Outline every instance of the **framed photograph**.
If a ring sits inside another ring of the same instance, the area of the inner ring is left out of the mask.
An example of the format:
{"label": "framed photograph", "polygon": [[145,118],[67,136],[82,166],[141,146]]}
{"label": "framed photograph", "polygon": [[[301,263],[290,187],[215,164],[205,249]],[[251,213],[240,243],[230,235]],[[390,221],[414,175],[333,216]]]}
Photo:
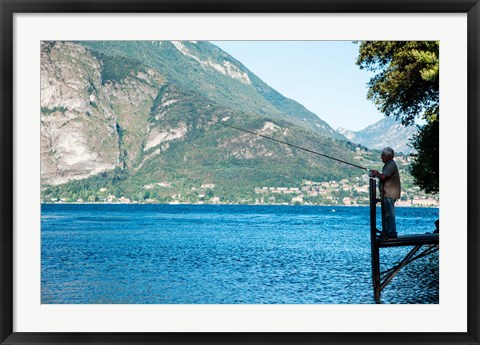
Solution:
{"label": "framed photograph", "polygon": [[478,171],[479,1],[257,1],[125,2],[103,1],[1,1],[1,111],[0,344],[121,343],[129,344],[206,343],[319,343],[478,344]]}

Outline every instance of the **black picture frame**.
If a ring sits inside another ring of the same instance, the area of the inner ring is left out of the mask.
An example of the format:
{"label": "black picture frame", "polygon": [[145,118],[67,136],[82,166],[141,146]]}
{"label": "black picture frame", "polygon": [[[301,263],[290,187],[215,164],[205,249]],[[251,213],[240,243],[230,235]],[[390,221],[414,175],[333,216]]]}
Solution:
{"label": "black picture frame", "polygon": [[[290,344],[312,343],[333,344],[389,344],[479,344],[479,230],[478,196],[479,192],[478,162],[480,129],[479,124],[479,25],[480,5],[478,0],[399,0],[395,1],[377,0],[219,0],[139,0],[110,1],[78,0],[74,1],[62,0],[0,0],[1,30],[0,52],[1,64],[0,76],[1,84],[0,101],[1,105],[0,128],[1,147],[0,154],[0,215],[1,219],[0,238],[0,344],[173,344],[220,343],[271,344],[275,343]],[[467,332],[463,333],[233,333],[19,333],[13,332],[13,210],[13,182],[15,178],[13,148],[13,17],[15,13],[143,13],[150,12],[173,13],[226,13],[230,12],[245,13],[452,13],[466,13],[468,17],[468,160],[467,164],[469,189],[467,195],[468,207],[468,299]]]}

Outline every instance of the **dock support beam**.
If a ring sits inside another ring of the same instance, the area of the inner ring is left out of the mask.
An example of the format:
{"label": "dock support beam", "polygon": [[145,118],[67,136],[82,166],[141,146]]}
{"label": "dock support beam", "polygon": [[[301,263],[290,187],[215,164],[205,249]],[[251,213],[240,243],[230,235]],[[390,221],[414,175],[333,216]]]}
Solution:
{"label": "dock support beam", "polygon": [[381,282],[380,288],[383,289],[405,265],[409,263],[413,256],[419,251],[422,246],[420,245],[416,245],[407,255],[397,266],[392,269],[390,273],[386,276],[383,282]]}
{"label": "dock support beam", "polygon": [[380,257],[379,248],[377,244],[376,235],[377,231],[376,226],[376,205],[377,201],[376,194],[376,181],[374,178],[370,178],[369,182],[370,200],[370,226],[371,248],[372,272],[372,280],[374,292],[374,296],[376,303],[380,302],[381,285],[380,282]]}

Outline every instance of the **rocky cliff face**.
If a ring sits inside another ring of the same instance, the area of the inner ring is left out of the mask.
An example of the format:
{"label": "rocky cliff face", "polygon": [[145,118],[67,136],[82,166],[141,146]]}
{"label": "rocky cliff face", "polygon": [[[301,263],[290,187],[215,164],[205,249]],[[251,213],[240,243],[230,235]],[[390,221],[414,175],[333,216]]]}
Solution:
{"label": "rocky cliff face", "polygon": [[103,90],[100,80],[100,63],[81,46],[68,43],[44,43],[42,44],[41,59],[41,133],[42,163],[41,172],[43,181],[50,184],[57,184],[66,182],[72,179],[81,179],[108,169],[113,169],[118,163],[119,154],[117,145],[118,137],[116,130],[117,116],[108,105],[108,97]]}
{"label": "rocky cliff face", "polygon": [[150,110],[156,98],[158,90],[165,80],[160,74],[149,68],[118,81],[102,83],[102,63],[83,46],[67,42],[43,42],[41,53],[41,131],[42,181],[46,184],[56,185],[75,179],[81,179],[131,163],[138,158],[139,147],[151,129],[146,125]]}

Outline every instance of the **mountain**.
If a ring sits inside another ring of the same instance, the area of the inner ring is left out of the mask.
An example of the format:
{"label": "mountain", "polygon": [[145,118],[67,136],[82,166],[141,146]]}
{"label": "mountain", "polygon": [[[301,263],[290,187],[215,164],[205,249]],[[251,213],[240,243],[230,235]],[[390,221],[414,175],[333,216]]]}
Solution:
{"label": "mountain", "polygon": [[322,181],[360,176],[364,171],[257,136],[220,125],[226,123],[348,161],[366,165],[379,158],[349,142],[325,122],[296,102],[284,97],[262,81],[234,58],[209,42],[153,42],[149,41],[75,42],[54,41],[41,43],[41,163],[42,197],[47,200],[63,195],[71,199],[89,196],[100,190],[113,195],[139,199],[155,196],[156,200],[167,201],[180,194],[198,199],[208,185],[226,201],[234,202],[242,198],[253,197],[255,188],[263,186],[297,186],[301,180]]}
{"label": "mountain", "polygon": [[351,141],[362,145],[372,149],[381,149],[388,146],[392,147],[397,152],[407,154],[413,153],[416,151],[411,147],[409,146],[410,140],[418,130],[416,126],[410,126],[406,127],[391,117],[386,117],[360,131],[355,132],[344,128],[338,128],[337,131]]}
{"label": "mountain", "polygon": [[286,120],[295,119],[297,124],[324,135],[339,139],[345,139],[325,122],[300,104],[283,96],[261,80],[241,63],[218,47],[206,41],[162,41],[158,42],[142,41],[84,41],[79,43],[90,49],[94,55],[101,57],[114,56],[137,61],[151,68],[159,70],[171,83],[185,89],[191,89],[211,101],[230,108]]}

